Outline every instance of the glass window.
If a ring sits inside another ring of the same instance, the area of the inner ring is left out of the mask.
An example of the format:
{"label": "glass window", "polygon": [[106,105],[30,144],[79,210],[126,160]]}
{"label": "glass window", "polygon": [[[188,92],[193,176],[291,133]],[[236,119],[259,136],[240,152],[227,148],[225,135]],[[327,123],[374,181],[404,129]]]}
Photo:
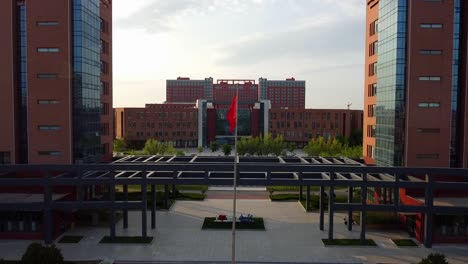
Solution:
{"label": "glass window", "polygon": [[42,79],[57,79],[57,74],[37,74],[37,78]]}
{"label": "glass window", "polygon": [[55,47],[44,47],[40,48],[37,48],[37,52],[46,53],[55,53],[59,52],[59,48]]}
{"label": "glass window", "polygon": [[60,23],[57,21],[39,21],[35,23],[37,24],[35,25],[40,26],[56,26]]}

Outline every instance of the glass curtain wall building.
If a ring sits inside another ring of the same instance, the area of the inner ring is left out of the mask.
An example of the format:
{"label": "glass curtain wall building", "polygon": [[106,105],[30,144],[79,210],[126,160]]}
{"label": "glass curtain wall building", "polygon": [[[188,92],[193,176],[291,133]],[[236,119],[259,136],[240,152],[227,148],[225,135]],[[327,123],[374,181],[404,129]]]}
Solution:
{"label": "glass curtain wall building", "polygon": [[378,79],[378,93],[376,111],[376,141],[375,158],[378,164],[386,166],[401,166],[403,161],[404,149],[405,98],[406,43],[406,29],[407,5],[406,0],[381,0],[379,4],[379,23],[378,21],[379,40],[378,45],[379,57],[376,72]]}
{"label": "glass curtain wall building", "polygon": [[101,84],[100,77],[102,69],[100,62],[101,43],[100,39],[101,23],[99,12],[99,0],[73,0],[73,122],[74,144],[73,154],[75,163],[89,163],[98,161],[101,157],[102,153],[100,138],[101,127],[100,123],[101,107]]}

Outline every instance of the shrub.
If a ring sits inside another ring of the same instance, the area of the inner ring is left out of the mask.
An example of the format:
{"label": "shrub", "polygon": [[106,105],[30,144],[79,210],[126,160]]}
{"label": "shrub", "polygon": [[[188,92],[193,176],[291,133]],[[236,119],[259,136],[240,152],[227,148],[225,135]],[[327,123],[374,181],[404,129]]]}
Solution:
{"label": "shrub", "polygon": [[63,264],[64,262],[63,257],[61,252],[55,245],[45,246],[39,243],[33,243],[28,246],[26,251],[23,255],[21,261],[22,264]]}
{"label": "shrub", "polygon": [[448,262],[446,259],[445,255],[438,253],[432,253],[427,256],[427,257],[422,259],[419,263],[420,264],[448,264]]}
{"label": "shrub", "polygon": [[212,141],[211,143],[210,141],[210,148],[212,152],[214,152],[218,151],[219,147],[219,145],[216,141]]}
{"label": "shrub", "polygon": [[202,153],[203,151],[203,147],[202,146],[198,146],[197,151],[198,149],[198,153]]}
{"label": "shrub", "polygon": [[223,152],[225,156],[226,156],[230,155],[231,151],[232,151],[232,149],[231,145],[230,145],[226,143],[226,144],[223,145]]}

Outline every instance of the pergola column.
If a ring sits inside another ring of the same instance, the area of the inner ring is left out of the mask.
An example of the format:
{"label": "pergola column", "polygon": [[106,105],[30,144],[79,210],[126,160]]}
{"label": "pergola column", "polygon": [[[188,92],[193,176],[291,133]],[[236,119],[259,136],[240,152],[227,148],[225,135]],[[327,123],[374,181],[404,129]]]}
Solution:
{"label": "pergola column", "polygon": [[142,183],[141,187],[142,205],[141,211],[142,223],[142,237],[147,237],[147,185],[146,183],[147,173],[144,169],[142,172]]}
{"label": "pergola column", "polygon": [[109,194],[110,196],[111,205],[110,218],[110,237],[113,238],[114,238],[116,233],[115,222],[115,173],[113,170],[110,174]]}
{"label": "pergola column", "polygon": [[328,205],[329,219],[329,223],[328,238],[329,240],[333,240],[334,217],[334,173],[332,172],[330,172],[330,179],[329,196],[328,194],[329,201]]}
{"label": "pergola column", "polygon": [[[123,210],[123,228],[126,229],[128,228],[128,209],[126,206]],[[126,184],[123,185],[124,200],[126,205],[128,205],[128,185]]]}
{"label": "pergola column", "polygon": [[166,209],[170,209],[167,207],[169,207],[168,203],[169,199],[169,187],[166,183],[166,185],[164,185],[164,206]]}
{"label": "pergola column", "polygon": [[153,184],[152,183],[151,188],[152,203],[151,210],[151,228],[154,229],[155,229],[156,225],[156,186]]}
{"label": "pergola column", "polygon": [[363,173],[362,177],[361,196],[361,202],[362,208],[360,214],[360,226],[361,230],[360,233],[360,237],[361,243],[364,243],[366,238],[365,234],[366,232],[366,225],[365,221],[366,217],[366,213],[367,207],[366,209],[367,201],[367,173]]}
{"label": "pergola column", "polygon": [[52,188],[50,182],[51,177],[49,171],[46,171],[44,186],[44,208],[43,213],[44,223],[45,239],[45,243],[50,245],[53,241],[53,221],[51,205],[52,203]]}
{"label": "pergola column", "polygon": [[319,205],[319,212],[320,210],[319,217],[319,228],[320,230],[324,230],[324,210],[325,200],[324,202],[325,196],[324,186],[320,186],[320,190]]}
{"label": "pergola column", "polygon": [[[351,208],[349,208],[348,213],[348,218],[347,227],[348,231],[352,231],[352,225],[353,221],[352,216],[353,218],[353,213]],[[351,204],[353,201],[353,188],[352,186],[348,186],[348,204]]]}
{"label": "pergola column", "polygon": [[311,199],[310,194],[310,185],[307,185],[306,188],[306,211],[309,211],[310,209],[310,197]]}
{"label": "pergola column", "polygon": [[424,246],[427,248],[432,248],[433,226],[433,183],[432,178],[430,175],[426,174],[426,178],[425,199],[425,203],[426,209],[424,227]]}

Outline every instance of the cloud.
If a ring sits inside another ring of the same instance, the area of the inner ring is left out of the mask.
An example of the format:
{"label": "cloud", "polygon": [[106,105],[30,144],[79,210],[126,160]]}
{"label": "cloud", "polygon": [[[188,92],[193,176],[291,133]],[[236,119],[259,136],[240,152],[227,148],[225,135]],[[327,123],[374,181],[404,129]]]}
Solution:
{"label": "cloud", "polygon": [[[262,5],[266,2],[263,0],[235,0],[231,1],[219,0],[155,0],[129,15],[116,21],[116,26],[123,28],[140,28],[144,29],[149,33],[158,33],[176,30],[178,20],[187,15],[201,15],[210,12],[214,12],[219,9],[224,9],[236,12],[241,12],[247,9],[250,4]],[[275,0],[270,0],[270,4]]]}
{"label": "cloud", "polygon": [[339,60],[340,57],[352,53],[360,53],[364,46],[364,25],[362,19],[346,18],[340,18],[335,15],[321,15],[313,19],[307,19],[307,22],[294,26],[289,30],[280,32],[266,33],[256,33],[243,37],[236,41],[214,48],[214,50],[218,55],[217,63],[222,66],[227,65],[237,66],[241,64],[253,64],[265,61],[274,61],[284,57],[290,57],[292,62],[296,59],[321,60],[325,59],[329,60],[334,59]]}

